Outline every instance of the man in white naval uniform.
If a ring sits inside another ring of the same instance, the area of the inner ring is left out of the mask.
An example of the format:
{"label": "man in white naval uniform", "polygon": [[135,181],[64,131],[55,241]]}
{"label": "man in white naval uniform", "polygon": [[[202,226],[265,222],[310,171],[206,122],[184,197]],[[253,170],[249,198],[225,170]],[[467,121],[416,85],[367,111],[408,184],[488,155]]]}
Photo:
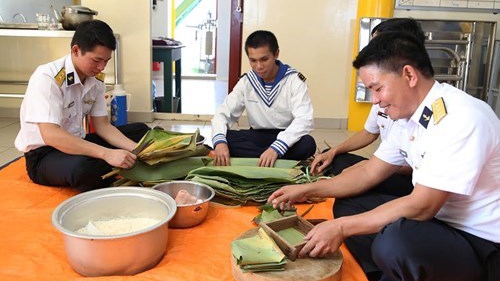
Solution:
{"label": "man in white naval uniform", "polygon": [[[346,240],[356,236],[366,238],[347,248],[354,247],[359,252],[363,247],[365,255],[356,258],[370,280],[394,281],[399,280],[410,281],[414,280],[441,281],[500,280],[500,122],[491,108],[485,103],[447,84],[441,84],[435,81],[432,74],[432,66],[424,45],[408,33],[396,32],[385,32],[375,37],[358,55],[353,63],[366,87],[373,91],[373,104],[379,104],[390,118],[398,121],[372,158],[362,165],[351,168],[333,178],[309,184],[286,186],[278,190],[270,196],[269,201],[276,205],[300,201],[312,197],[334,197],[334,219],[317,225],[305,236],[306,244],[298,255],[323,256],[337,249]],[[375,192],[371,189],[405,164],[412,166],[414,188],[411,194],[404,196],[392,196]]]}
{"label": "man in white naval uniform", "polygon": [[[123,125],[117,128],[110,124],[104,95],[105,88],[103,71],[116,45],[116,40],[112,30],[106,23],[97,20],[80,23],[71,41],[71,54],[52,62],[38,67],[31,77],[20,109],[21,128],[15,140],[15,147],[25,154],[28,175],[35,183],[52,186],[74,187],[81,191],[110,186],[114,178],[104,180],[100,177],[111,171],[112,167],[129,168],[135,164],[136,156],[131,152],[136,144],[149,128],[146,124],[139,123]],[[83,118],[89,114],[96,133],[87,134],[83,125]]]}
{"label": "man in white naval uniform", "polygon": [[[338,175],[343,171],[355,165],[362,165],[368,159],[359,155],[350,153],[368,146],[377,140],[380,135],[382,141],[386,140],[389,133],[395,121],[390,118],[378,104],[373,104],[363,129],[333,148],[325,150],[322,154],[315,156],[311,166],[312,175],[316,175],[322,173],[326,175]],[[381,33],[386,32],[398,31],[412,33],[423,45],[425,42],[425,35],[419,23],[415,20],[411,18],[392,18],[383,21],[372,29],[371,34],[372,38]],[[379,192],[401,196],[409,194],[413,189],[411,177],[412,170],[409,166],[403,165],[400,170],[379,184],[376,188]]]}
{"label": "man in white naval uniform", "polygon": [[[212,121],[212,141],[215,152],[214,165],[230,165],[230,157],[246,157],[259,158],[258,166],[273,167],[277,158],[300,160],[304,160],[313,155],[316,149],[315,140],[309,135],[313,128],[313,110],[304,76],[296,70],[278,60],[279,48],[277,40],[272,32],[259,30],[249,35],[245,43],[245,48],[252,70],[246,74],[242,76],[224,102],[217,110]],[[238,121],[246,108],[250,130],[231,130],[230,128]]]}

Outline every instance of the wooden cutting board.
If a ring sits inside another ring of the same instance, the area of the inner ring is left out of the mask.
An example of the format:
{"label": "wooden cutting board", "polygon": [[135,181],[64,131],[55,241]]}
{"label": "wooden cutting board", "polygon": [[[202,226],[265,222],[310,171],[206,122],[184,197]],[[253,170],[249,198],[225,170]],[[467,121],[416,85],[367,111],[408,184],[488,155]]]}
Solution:
{"label": "wooden cutting board", "polygon": [[[342,254],[339,249],[337,251],[323,258],[305,258],[297,259],[294,263],[288,260],[284,271],[255,273],[249,272],[243,272],[237,264],[235,259],[231,254],[231,264],[233,277],[238,281],[339,281],[341,278],[341,268],[343,260]],[[258,228],[254,228],[247,231],[236,239],[241,239],[251,237],[258,234]]]}

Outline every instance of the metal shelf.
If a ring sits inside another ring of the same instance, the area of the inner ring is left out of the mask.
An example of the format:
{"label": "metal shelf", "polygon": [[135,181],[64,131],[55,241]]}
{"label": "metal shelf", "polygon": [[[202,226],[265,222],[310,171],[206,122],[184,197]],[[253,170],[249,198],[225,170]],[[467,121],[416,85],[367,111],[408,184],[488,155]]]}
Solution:
{"label": "metal shelf", "polygon": [[[25,29],[4,29],[0,28],[0,37],[15,37],[38,38],[72,38],[75,31],[65,30],[47,30]],[[109,85],[119,84],[120,82],[120,38],[119,34],[115,34],[116,42],[116,49],[114,52],[114,82],[111,84],[106,84]],[[0,85],[27,85],[29,81],[24,81],[0,80]],[[0,93],[0,98],[23,98],[25,94],[17,93],[7,93],[3,92],[5,93]]]}

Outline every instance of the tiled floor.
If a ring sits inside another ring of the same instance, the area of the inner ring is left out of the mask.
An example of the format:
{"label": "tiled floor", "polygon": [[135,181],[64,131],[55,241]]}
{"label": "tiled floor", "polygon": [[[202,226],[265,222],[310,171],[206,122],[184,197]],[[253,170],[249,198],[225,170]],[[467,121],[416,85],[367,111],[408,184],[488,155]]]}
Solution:
{"label": "tiled floor", "polygon": [[[10,118],[0,118],[0,167],[22,155],[14,146],[14,141],[20,127],[18,119]],[[206,143],[210,145],[211,143],[211,127],[210,122],[194,122],[182,121],[156,120],[148,125],[152,127],[158,125],[167,130],[183,132],[193,132],[197,129],[199,129],[201,134],[207,138]],[[323,150],[327,147],[326,143],[331,146],[337,145],[355,133],[344,130],[338,130],[316,129],[312,134],[316,141],[319,150]],[[374,151],[378,146],[379,142],[378,141],[369,146],[356,152],[358,154],[365,157],[370,157]]]}

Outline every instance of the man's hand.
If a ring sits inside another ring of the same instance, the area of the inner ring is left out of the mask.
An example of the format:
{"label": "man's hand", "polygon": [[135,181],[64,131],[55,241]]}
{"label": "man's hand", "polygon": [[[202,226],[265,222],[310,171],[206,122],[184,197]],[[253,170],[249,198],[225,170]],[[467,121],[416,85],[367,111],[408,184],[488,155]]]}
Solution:
{"label": "man's hand", "polygon": [[274,208],[276,208],[279,206],[280,209],[285,209],[285,204],[293,204],[299,202],[304,202],[307,200],[306,193],[308,186],[307,184],[301,184],[299,185],[291,185],[285,186],[279,189],[271,194],[267,201],[268,203],[272,203]]}
{"label": "man's hand", "polygon": [[136,155],[128,151],[120,149],[110,149],[105,153],[104,158],[104,160],[109,164],[112,166],[121,168],[125,169],[129,169],[133,167],[135,165],[136,159]]}
{"label": "man's hand", "polygon": [[230,155],[228,145],[225,143],[221,143],[217,144],[214,150],[215,154],[214,163],[215,166],[230,166]]}
{"label": "man's hand", "polygon": [[324,222],[317,225],[304,237],[304,240],[308,242],[304,246],[299,253],[299,257],[303,257],[307,256],[314,257],[322,257],[328,254],[337,250],[346,238],[342,230],[341,223],[341,219],[335,219],[333,220]]}
{"label": "man's hand", "polygon": [[261,167],[274,167],[275,163],[278,158],[278,154],[274,149],[270,148],[269,148],[261,154],[258,162],[258,166]]}
{"label": "man's hand", "polygon": [[320,174],[323,170],[331,164],[335,156],[335,154],[333,150],[328,150],[330,151],[325,152],[314,157],[314,159],[310,167],[312,175],[316,175]]}

